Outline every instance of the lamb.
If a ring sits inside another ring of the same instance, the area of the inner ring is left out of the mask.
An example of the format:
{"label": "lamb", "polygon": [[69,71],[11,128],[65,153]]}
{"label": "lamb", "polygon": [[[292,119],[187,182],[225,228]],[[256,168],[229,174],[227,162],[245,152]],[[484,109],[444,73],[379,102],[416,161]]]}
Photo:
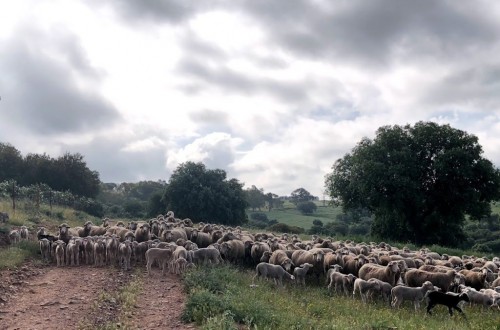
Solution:
{"label": "lamb", "polygon": [[94,242],[93,246],[94,258],[93,256],[95,266],[104,266],[105,262],[106,254],[106,244],[103,238],[99,238]]}
{"label": "lamb", "polygon": [[382,266],[374,264],[366,264],[361,267],[359,271],[359,278],[364,280],[368,280],[371,278],[376,278],[380,280],[388,283],[392,286],[396,286],[396,281],[400,271],[397,261],[390,261],[387,266]]}
{"label": "lamb", "polygon": [[414,307],[416,312],[420,307],[420,301],[422,301],[427,291],[435,290],[433,284],[429,281],[425,281],[421,287],[415,287],[399,286],[393,287],[391,291],[392,301],[392,307],[399,308],[402,302],[406,300],[413,301]]}
{"label": "lamb", "polygon": [[393,287],[388,283],[375,278],[372,278],[367,281],[369,282],[379,282],[380,287],[380,291],[375,291],[369,290],[369,294],[371,300],[373,298],[375,294],[380,294],[380,295],[383,299],[385,301],[390,305],[391,291]]}
{"label": "lamb", "polygon": [[11,244],[16,244],[20,242],[20,232],[17,230],[12,230],[9,234],[9,239]]}
{"label": "lamb", "polygon": [[151,266],[155,260],[157,261],[162,269],[162,275],[164,275],[169,263],[172,258],[173,254],[173,248],[167,248],[163,249],[157,248],[151,248],[145,253],[146,259],[146,266],[148,275],[151,275]]}
{"label": "lamb", "polygon": [[493,289],[482,289],[479,291],[493,298],[493,305],[498,307],[500,308],[498,305],[498,303],[500,300],[500,294],[497,290]]}
{"label": "lamb", "polygon": [[20,236],[20,240],[28,240],[29,238],[29,232],[27,227],[25,226],[21,226],[19,232]]}
{"label": "lamb", "polygon": [[48,262],[50,261],[51,249],[51,244],[49,240],[45,238],[44,238],[40,240],[39,241],[39,246],[41,254],[42,260]]}
{"label": "lamb", "polygon": [[173,253],[173,257],[171,263],[171,271],[174,272],[175,272],[175,265],[176,260],[180,258],[187,259],[188,257],[188,253],[186,249],[182,246],[177,246],[174,251]]}
{"label": "lamb", "polygon": [[346,296],[350,294],[349,293],[354,287],[354,283],[357,278],[352,274],[343,274],[339,272],[336,272],[338,271],[330,273],[328,288],[329,293],[334,285],[335,287],[335,291],[336,293],[340,293],[343,291]]}
{"label": "lamb", "polygon": [[295,280],[297,284],[301,284],[305,286],[305,277],[309,269],[310,268],[314,265],[307,263],[304,264],[300,265],[300,267],[296,267],[293,272],[294,277],[295,275]]}
{"label": "lamb", "polygon": [[430,281],[434,285],[440,288],[443,292],[447,292],[454,281],[457,281],[457,274],[455,270],[450,270],[445,273],[437,273],[429,272],[417,269],[411,269],[406,272],[405,277],[405,283],[409,286],[415,287],[420,286],[426,281]]}
{"label": "lamb", "polygon": [[106,264],[111,265],[115,264],[119,261],[118,256],[118,254],[120,242],[117,236],[115,235],[111,235],[111,236],[106,238],[105,241],[105,245],[106,249],[105,254],[105,260]]}
{"label": "lamb", "polygon": [[37,239],[40,240],[44,238],[45,238],[49,239],[48,238],[44,236],[48,235],[48,233],[45,228],[45,227],[42,226],[41,228],[40,226],[37,232]]}
{"label": "lamb", "polygon": [[353,294],[353,298],[356,294],[356,292],[359,292],[363,302],[367,304],[368,296],[368,292],[371,290],[379,291],[380,290],[380,286],[379,282],[375,281],[367,281],[360,278],[358,278],[354,281]]}
{"label": "lamb", "polygon": [[283,277],[284,277],[290,280],[294,280],[296,278],[292,275],[285,271],[281,266],[277,265],[269,264],[270,263],[260,262],[256,267],[256,274],[253,278],[253,283],[257,277],[272,278],[276,285],[284,286],[282,281]]}
{"label": "lamb", "polygon": [[188,262],[185,258],[181,257],[175,261],[174,270],[175,274],[180,274],[184,273],[188,266]]}
{"label": "lamb", "polygon": [[211,247],[206,248],[202,248],[195,250],[188,251],[188,258],[185,258],[190,262],[196,264],[205,264],[209,262],[214,264],[218,264],[223,261],[221,257],[220,253],[218,249]]}
{"label": "lamb", "polygon": [[72,238],[69,242],[66,247],[66,264],[69,266],[79,265],[79,257],[78,259],[79,245],[80,245],[75,238]]}
{"label": "lamb", "polygon": [[55,242],[54,241],[55,247],[55,252],[54,254],[56,258],[57,267],[63,266],[64,265],[65,249],[66,244],[64,241],[60,240],[59,240]]}
{"label": "lamb", "polygon": [[142,243],[133,242],[134,244],[134,250],[135,254],[136,262],[139,263],[143,264],[145,260],[145,254],[148,249],[149,249],[149,245],[148,242],[140,242]]}
{"label": "lamb", "polygon": [[438,291],[428,291],[425,296],[428,300],[427,313],[432,315],[431,311],[435,306],[439,304],[447,306],[451,317],[453,314],[453,309],[455,309],[465,316],[461,308],[457,306],[460,301],[464,301],[469,302],[469,298],[467,294],[463,293],[459,295],[452,293],[445,293]]}
{"label": "lamb", "polygon": [[324,273],[323,267],[323,263],[325,252],[320,249],[312,249],[308,251],[303,250],[299,250],[293,251],[291,258],[294,265],[298,265],[306,263],[309,263],[313,265],[312,272],[316,274],[319,283],[319,278],[320,274]]}
{"label": "lamb", "polygon": [[85,262],[88,266],[89,265],[93,263],[93,242],[91,238],[87,237],[85,238],[83,238],[83,242],[82,243],[84,252]]}
{"label": "lamb", "polygon": [[118,253],[119,258],[119,262],[123,268],[123,269],[128,270],[132,269],[131,268],[131,258],[132,252],[131,243],[130,241],[126,241],[119,244]]}
{"label": "lamb", "polygon": [[474,288],[466,287],[462,289],[462,293],[466,293],[467,294],[469,298],[469,302],[474,304],[481,305],[483,308],[488,307],[492,307],[495,303],[495,298],[490,295],[477,291]]}

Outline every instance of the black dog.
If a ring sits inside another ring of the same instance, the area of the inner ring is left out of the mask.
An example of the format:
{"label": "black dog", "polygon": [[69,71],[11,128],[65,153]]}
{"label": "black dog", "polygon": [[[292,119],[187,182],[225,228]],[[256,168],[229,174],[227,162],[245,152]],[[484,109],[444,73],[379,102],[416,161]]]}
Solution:
{"label": "black dog", "polygon": [[450,315],[453,316],[453,309],[455,309],[465,316],[461,308],[457,306],[460,301],[464,301],[469,302],[469,296],[465,293],[459,294],[461,295],[450,293],[444,293],[437,291],[430,291],[425,295],[428,299],[427,313],[432,315],[431,310],[433,308],[438,304],[447,306],[449,310]]}

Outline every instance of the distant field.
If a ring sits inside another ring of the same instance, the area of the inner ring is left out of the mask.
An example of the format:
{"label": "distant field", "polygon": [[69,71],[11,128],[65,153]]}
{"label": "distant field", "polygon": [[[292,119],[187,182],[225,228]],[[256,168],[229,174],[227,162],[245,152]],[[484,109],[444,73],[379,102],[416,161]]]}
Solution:
{"label": "distant field", "polygon": [[301,227],[307,230],[311,227],[314,219],[318,219],[325,223],[335,220],[337,215],[342,213],[341,207],[334,207],[328,206],[328,200],[324,203],[321,201],[315,201],[318,207],[315,213],[311,215],[303,215],[297,210],[293,204],[289,202],[285,202],[283,209],[276,210],[274,209],[269,212],[263,209],[262,210],[267,216],[269,220],[275,219],[279,222],[289,225]]}

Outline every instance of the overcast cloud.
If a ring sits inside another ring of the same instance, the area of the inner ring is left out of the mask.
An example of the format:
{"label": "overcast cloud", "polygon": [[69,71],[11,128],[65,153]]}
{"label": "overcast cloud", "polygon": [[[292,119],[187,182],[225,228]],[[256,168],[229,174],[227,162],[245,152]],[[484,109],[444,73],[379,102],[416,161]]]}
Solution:
{"label": "overcast cloud", "polygon": [[23,153],[48,153],[55,158],[65,152],[82,153],[91,169],[98,171],[103,182],[133,182],[141,180],[166,180],[181,162],[201,161],[208,167],[225,169],[230,177],[280,195],[286,195],[300,186],[322,197],[325,176],[335,161],[351,150],[363,136],[372,137],[381,125],[412,124],[420,120],[446,123],[478,136],[487,157],[500,167],[500,7],[495,1],[371,0],[313,0],[140,1],[126,0],[87,1],[67,0],[20,0],[0,3],[2,18],[0,23],[0,142],[10,142]]}

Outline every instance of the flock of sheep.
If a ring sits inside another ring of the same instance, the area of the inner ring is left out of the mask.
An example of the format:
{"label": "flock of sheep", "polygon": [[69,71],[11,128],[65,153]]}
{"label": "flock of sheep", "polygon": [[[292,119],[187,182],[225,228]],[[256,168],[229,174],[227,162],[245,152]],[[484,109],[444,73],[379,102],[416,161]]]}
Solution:
{"label": "flock of sheep", "polygon": [[[201,223],[195,226],[191,220],[175,218],[170,210],[165,216],[161,215],[148,221],[110,224],[109,219],[104,219],[102,226],[95,226],[89,221],[82,227],[71,228],[66,224],[60,224],[58,235],[51,235],[42,227],[37,232],[42,259],[55,262],[59,266],[71,266],[83,263],[97,266],[116,265],[128,270],[133,266],[145,265],[149,275],[153,265],[158,264],[163,274],[168,271],[179,274],[189,267],[226,262],[254,265],[256,269],[254,281],[259,277],[274,280],[277,285],[283,285],[283,278],[293,281],[298,285],[305,285],[307,276],[319,282],[321,277],[325,278],[328,291],[349,296],[360,296],[364,303],[379,297],[397,309],[404,301],[411,301],[417,311],[424,297],[429,297],[428,312],[438,303],[447,304],[451,315],[452,308],[461,311],[457,304],[460,299],[486,307],[499,307],[500,297],[499,259],[488,260],[484,257],[440,255],[427,249],[412,251],[407,248],[399,249],[384,243],[358,243],[325,239],[314,235],[311,240],[303,241],[295,235],[263,233],[254,234],[237,228]],[[26,226],[11,233],[11,237],[28,238]]]}

